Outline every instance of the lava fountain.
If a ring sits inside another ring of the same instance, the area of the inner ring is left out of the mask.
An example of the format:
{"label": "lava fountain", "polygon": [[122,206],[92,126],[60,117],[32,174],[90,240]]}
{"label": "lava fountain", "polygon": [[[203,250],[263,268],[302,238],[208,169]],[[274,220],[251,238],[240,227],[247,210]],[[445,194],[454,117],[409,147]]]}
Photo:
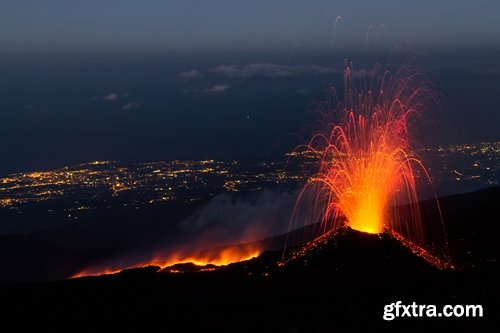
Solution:
{"label": "lava fountain", "polygon": [[[354,72],[350,63],[344,69],[344,98],[332,108],[328,103],[325,110],[320,110],[321,118],[319,129],[315,131],[310,142],[298,148],[320,160],[317,172],[311,177],[300,193],[298,203],[306,197],[313,196],[314,210],[317,214],[314,218],[321,221],[324,231],[334,230],[339,227],[346,224],[352,228],[366,233],[380,233],[386,228],[396,232],[419,244],[423,243],[422,223],[418,206],[417,179],[430,183],[430,177],[422,162],[418,159],[412,130],[416,129],[422,114],[427,111],[429,102],[436,103],[436,99],[429,81],[424,75],[405,69],[393,75],[376,67],[370,72],[358,71]],[[391,214],[391,207],[403,204],[410,204],[414,207],[408,217]]]}

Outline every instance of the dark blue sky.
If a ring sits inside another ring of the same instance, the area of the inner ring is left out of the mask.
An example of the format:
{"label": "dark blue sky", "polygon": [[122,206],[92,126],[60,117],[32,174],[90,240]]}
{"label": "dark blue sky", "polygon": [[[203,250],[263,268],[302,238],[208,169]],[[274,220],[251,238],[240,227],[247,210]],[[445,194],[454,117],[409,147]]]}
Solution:
{"label": "dark blue sky", "polygon": [[338,47],[359,46],[371,25],[374,33],[382,26],[380,38],[393,44],[408,41],[417,48],[433,46],[442,48],[461,46],[494,46],[500,42],[500,3],[492,0],[427,0],[411,1],[391,0],[365,1],[347,0],[343,1],[325,0],[314,1],[298,0],[277,1],[271,0],[238,1],[232,0],[92,0],[2,0],[0,4],[0,51],[62,51],[134,50],[253,49],[271,49],[290,48],[299,43],[311,48],[323,48],[332,41],[334,20],[338,15],[344,18],[337,27],[336,41]]}
{"label": "dark blue sky", "polygon": [[475,142],[485,140],[500,140],[498,97],[500,89],[500,3],[495,1],[432,0],[410,1],[322,1],[148,0],[0,0],[0,149],[3,155],[0,174],[19,171],[57,167],[94,160],[156,160],[176,158],[235,157],[271,154],[292,147],[306,124],[305,116],[315,101],[324,101],[331,86],[342,90],[344,59],[352,60],[356,68],[365,69],[394,60],[394,51],[400,45],[406,57],[420,56],[415,67],[431,77],[443,99],[444,113],[429,109],[429,121],[439,124],[440,142]]}

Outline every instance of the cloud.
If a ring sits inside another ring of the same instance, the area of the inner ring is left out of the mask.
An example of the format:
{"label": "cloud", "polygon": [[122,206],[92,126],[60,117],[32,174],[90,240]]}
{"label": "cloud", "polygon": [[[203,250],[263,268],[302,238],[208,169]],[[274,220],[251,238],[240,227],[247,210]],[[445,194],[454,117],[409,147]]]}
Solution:
{"label": "cloud", "polygon": [[180,79],[185,81],[193,79],[198,79],[204,76],[199,71],[195,69],[191,69],[191,70],[184,72],[178,73],[177,76]]}
{"label": "cloud", "polygon": [[215,197],[207,204],[179,223],[181,228],[188,233],[194,236],[193,241],[202,239],[211,243],[206,245],[212,246],[257,240],[283,233],[288,230],[290,218],[296,199],[296,192],[285,192],[265,191],[259,194],[246,198],[238,198],[226,193],[222,193]]}
{"label": "cloud", "polygon": [[310,94],[311,92],[311,90],[303,88],[299,89],[297,89],[296,92],[296,94]]}
{"label": "cloud", "polygon": [[114,101],[119,99],[121,97],[116,93],[111,93],[107,95],[102,98],[103,100],[108,101]]}
{"label": "cloud", "polygon": [[224,65],[216,67],[211,70],[213,73],[232,78],[245,78],[259,76],[274,78],[304,75],[329,75],[343,72],[334,68],[316,65],[301,65],[291,66],[268,63],[257,63],[255,64],[250,64],[242,66],[230,65]]}
{"label": "cloud", "polygon": [[128,110],[138,108],[141,106],[141,103],[137,102],[129,102],[131,103],[127,103],[123,105],[122,109],[124,110]]}
{"label": "cloud", "polygon": [[222,93],[226,92],[229,88],[229,86],[225,84],[221,84],[217,85],[214,85],[213,87],[206,89],[205,90],[206,93],[213,94]]}
{"label": "cloud", "polygon": [[[129,96],[129,93],[117,94],[119,93],[109,93],[109,94],[103,97],[102,96],[102,100],[107,101],[115,101],[121,99],[123,99]],[[98,100],[98,98],[94,97],[93,100]]]}

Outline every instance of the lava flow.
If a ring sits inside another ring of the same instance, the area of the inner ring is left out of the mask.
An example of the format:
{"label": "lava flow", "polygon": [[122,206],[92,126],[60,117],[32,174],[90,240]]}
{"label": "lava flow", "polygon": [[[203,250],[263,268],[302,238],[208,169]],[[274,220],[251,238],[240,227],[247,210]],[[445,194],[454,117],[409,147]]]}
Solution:
{"label": "lava flow", "polygon": [[[314,205],[312,209],[316,215],[312,218],[322,222],[324,232],[332,230],[346,224],[354,229],[369,233],[380,233],[386,228],[396,232],[418,244],[423,244],[423,236],[422,223],[418,206],[417,179],[430,184],[430,178],[424,166],[415,154],[416,150],[413,143],[412,130],[417,126],[416,122],[426,110],[426,105],[435,100],[428,80],[419,73],[401,71],[393,76],[388,71],[377,73],[377,68],[369,72],[364,80],[354,79],[355,73],[350,65],[344,70],[344,99],[335,107],[321,112],[320,128],[312,137],[308,144],[302,147],[308,155],[312,155],[319,159],[319,168],[300,193],[296,208],[312,195]],[[408,203],[414,206],[410,214],[403,216],[391,212],[391,207]],[[361,81],[361,88],[356,85]]]}
{"label": "lava flow", "polygon": [[225,266],[232,263],[248,260],[260,255],[262,251],[258,245],[254,243],[247,243],[245,244],[231,245],[214,248],[198,252],[194,251],[179,251],[169,255],[159,254],[149,260],[132,264],[128,263],[125,265],[118,263],[115,268],[107,264],[105,267],[95,266],[88,268],[72,276],[72,278],[87,276],[91,276],[117,273],[123,270],[138,267],[157,266],[163,269],[179,264],[190,263],[201,267],[209,265],[214,266]]}
{"label": "lava flow", "polygon": [[168,259],[163,258],[160,256],[149,262],[148,265],[155,265],[163,268],[182,263],[192,263],[196,265],[203,266],[207,265],[224,266],[233,263],[251,259],[260,255],[261,251],[257,245],[250,243],[245,244],[233,245],[203,251],[193,255],[187,255],[179,253],[169,257]]}

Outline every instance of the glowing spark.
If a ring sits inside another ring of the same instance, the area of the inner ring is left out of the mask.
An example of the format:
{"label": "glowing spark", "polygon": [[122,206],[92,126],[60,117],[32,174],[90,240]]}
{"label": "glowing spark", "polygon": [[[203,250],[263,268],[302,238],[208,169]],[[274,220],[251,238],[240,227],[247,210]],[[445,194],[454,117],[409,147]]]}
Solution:
{"label": "glowing spark", "polygon": [[336,46],[335,45],[336,32],[338,23],[342,18],[341,16],[337,16],[334,22],[334,25],[332,35],[332,47]]}
{"label": "glowing spark", "polygon": [[302,45],[301,43],[297,43],[291,50],[289,54],[287,62],[287,66],[290,66],[290,63],[292,59],[292,57],[295,51],[298,47]]}
{"label": "glowing spark", "polygon": [[433,99],[428,81],[422,75],[415,73],[400,73],[393,77],[387,72],[377,75],[377,68],[371,71],[366,82],[370,82],[369,86],[358,89],[354,83],[352,66],[346,66],[344,77],[345,92],[344,99],[336,108],[327,110],[322,119],[322,127],[305,147],[306,151],[317,156],[319,160],[319,169],[306,185],[299,196],[300,202],[311,189],[314,194],[315,210],[320,212],[320,217],[325,231],[334,230],[345,223],[355,230],[371,233],[380,233],[386,227],[399,233],[418,244],[422,244],[422,226],[418,206],[414,207],[411,216],[396,216],[390,213],[390,207],[399,204],[417,202],[417,174],[420,172],[430,179],[424,166],[414,154],[410,132],[412,121],[424,110],[427,99]]}

